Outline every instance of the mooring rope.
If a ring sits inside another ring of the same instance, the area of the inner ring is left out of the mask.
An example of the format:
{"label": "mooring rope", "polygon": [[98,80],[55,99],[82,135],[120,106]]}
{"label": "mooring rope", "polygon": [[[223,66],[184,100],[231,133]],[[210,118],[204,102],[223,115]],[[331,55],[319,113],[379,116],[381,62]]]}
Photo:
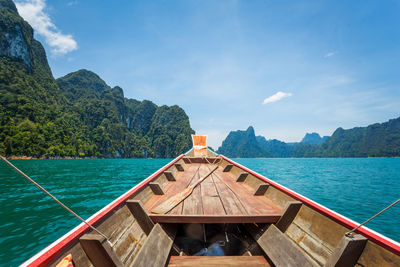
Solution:
{"label": "mooring rope", "polygon": [[7,164],[33,184],[49,196],[61,206],[73,215],[99,234],[107,240],[107,241],[110,245],[112,248],[112,244],[107,236],[87,222],[64,204],[45,189],[31,178],[15,166],[4,157],[0,156],[1,159]]}
{"label": "mooring rope", "polygon": [[351,237],[352,237],[354,232],[362,226],[364,225],[373,219],[387,210],[395,205],[400,202],[400,199],[398,199],[398,200],[394,202],[370,218],[353,229],[345,234],[346,236]]}

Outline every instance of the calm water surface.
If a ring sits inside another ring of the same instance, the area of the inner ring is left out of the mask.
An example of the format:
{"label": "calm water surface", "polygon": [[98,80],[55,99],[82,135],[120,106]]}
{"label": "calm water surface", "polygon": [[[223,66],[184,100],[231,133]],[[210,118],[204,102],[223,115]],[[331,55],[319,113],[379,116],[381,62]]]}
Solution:
{"label": "calm water surface", "polygon": [[[400,197],[400,159],[363,159],[235,159],[240,163],[287,187],[356,221],[362,222]],[[171,159],[86,159],[84,160],[13,160],[14,164],[33,178],[85,219],[164,165]],[[48,197],[0,161],[0,265],[15,266],[23,262],[80,223],[76,218],[66,212]],[[400,206],[396,206],[371,222],[367,226],[395,240],[400,241]]]}

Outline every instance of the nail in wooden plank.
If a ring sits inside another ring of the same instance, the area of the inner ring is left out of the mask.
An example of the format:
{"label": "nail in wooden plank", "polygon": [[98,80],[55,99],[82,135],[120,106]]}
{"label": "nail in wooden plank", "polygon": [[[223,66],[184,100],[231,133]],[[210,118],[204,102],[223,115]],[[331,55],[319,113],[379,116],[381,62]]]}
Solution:
{"label": "nail in wooden plank", "polygon": [[176,233],[168,233],[158,224],[156,224],[136,256],[131,266],[137,267],[146,266],[151,266],[164,267],[168,259],[173,242]]}
{"label": "nail in wooden plank", "polygon": [[111,247],[104,237],[98,234],[84,234],[79,240],[80,243],[87,256],[95,267],[118,266],[124,266],[120,260]]}
{"label": "nail in wooden plank", "polygon": [[271,260],[275,266],[319,266],[315,261],[294,242],[288,237],[284,234],[276,227],[272,223],[267,230],[257,241],[257,242],[266,254]]}
{"label": "nail in wooden plank", "polygon": [[282,216],[279,221],[275,224],[276,227],[284,233],[293,221],[298,213],[302,205],[302,203],[298,201],[292,201],[288,203],[287,204],[282,214]]}
{"label": "nail in wooden plank", "polygon": [[178,169],[176,170],[183,172],[184,170],[184,169],[181,164],[177,163],[173,165]]}
{"label": "nail in wooden plank", "polygon": [[242,172],[238,177],[236,181],[237,182],[244,182],[248,175],[248,173],[246,172]]}
{"label": "nail in wooden plank", "polygon": [[341,267],[354,266],[357,262],[367,242],[367,239],[361,235],[357,234],[352,237],[344,236],[338,245],[335,249],[333,253],[329,258],[325,266],[326,267],[340,266]]}
{"label": "nail in wooden plank", "polygon": [[168,181],[176,181],[176,180],[172,172],[168,171],[164,171],[164,175],[165,175]]}
{"label": "nail in wooden plank", "polygon": [[227,164],[223,170],[223,172],[228,172],[232,169],[233,165],[232,164],[228,164],[228,166]]}
{"label": "nail in wooden plank", "polygon": [[260,184],[256,190],[255,189],[254,195],[258,196],[263,195],[264,195],[267,190],[269,186],[269,184],[265,183],[261,184]]}
{"label": "nail in wooden plank", "polygon": [[142,204],[139,200],[127,200],[126,203],[133,216],[136,220],[142,229],[146,234],[148,236],[154,226],[153,222],[149,217],[145,209]]}
{"label": "nail in wooden plank", "polygon": [[150,182],[149,185],[151,189],[155,195],[164,195],[164,192],[162,188],[159,183],[154,182]]}

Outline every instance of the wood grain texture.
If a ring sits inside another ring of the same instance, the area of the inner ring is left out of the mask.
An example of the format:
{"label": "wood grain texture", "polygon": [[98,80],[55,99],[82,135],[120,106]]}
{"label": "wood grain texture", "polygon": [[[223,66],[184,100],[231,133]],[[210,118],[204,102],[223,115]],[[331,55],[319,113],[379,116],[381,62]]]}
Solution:
{"label": "wood grain texture", "polygon": [[354,266],[357,262],[367,242],[366,238],[360,235],[355,235],[351,237],[344,236],[339,244],[327,262],[324,266],[327,267],[350,267]]}
{"label": "wood grain texture", "polygon": [[[277,222],[282,212],[280,207],[264,196],[254,196],[254,190],[248,185],[244,183],[236,183],[234,174],[227,172],[223,172],[222,168],[216,169],[216,165],[193,163],[187,166],[185,172],[176,173],[177,182],[168,182],[164,187],[164,195],[154,195],[149,201],[144,204],[145,208],[148,212],[150,218],[155,222],[159,222],[216,223],[269,222],[267,223]],[[155,208],[161,207],[165,205],[170,206],[168,202],[176,197],[183,200],[173,208],[166,212],[159,212]],[[204,177],[210,175],[194,188],[193,192],[183,197],[179,197],[179,194],[190,188],[199,181],[199,177]],[[218,222],[216,216],[221,216]]]}
{"label": "wood grain texture", "polygon": [[[183,215],[188,215],[203,214],[202,200],[201,193],[201,186],[196,186],[193,190],[189,197],[188,198],[184,200],[182,212]],[[206,174],[203,170],[204,170],[205,165],[201,165],[199,171],[190,182],[189,186],[194,186],[196,182],[197,182],[199,178]]]}
{"label": "wood grain texture", "polygon": [[219,170],[215,172],[214,178],[216,177],[215,181],[219,180],[226,184],[229,189],[238,197],[245,208],[249,214],[258,214],[281,213],[281,208],[269,199],[265,197],[254,196],[254,192],[251,187],[244,183],[237,183],[231,178],[229,173],[224,173]]}
{"label": "wood grain texture", "polygon": [[245,215],[249,214],[246,209],[245,205],[243,205],[238,195],[236,195],[234,191],[229,187],[228,187],[226,183],[216,175],[215,174],[212,178],[214,182],[224,208],[225,212],[230,215],[241,215],[245,214]]}
{"label": "wood grain texture", "polygon": [[395,267],[400,266],[400,257],[397,255],[374,243],[370,241],[368,241],[356,265],[357,267],[372,266]]}
{"label": "wood grain texture", "polygon": [[238,177],[236,180],[236,182],[244,182],[246,179],[248,175],[248,173],[246,172],[242,172]]}
{"label": "wood grain texture", "polygon": [[185,158],[182,158],[185,164],[191,164],[192,163],[190,159],[187,157],[183,157]]}
{"label": "wood grain texture", "polygon": [[93,266],[86,254],[83,250],[80,243],[78,241],[74,246],[69,249],[68,249],[61,254],[53,260],[47,265],[46,266],[52,267],[56,267],[57,264],[64,258],[69,254],[71,254],[74,262],[75,266],[89,266],[89,267]]}
{"label": "wood grain texture", "polygon": [[173,240],[176,234],[168,233],[158,224],[156,224],[144,243],[142,248],[140,249],[133,262],[131,266],[136,267],[150,266],[159,267],[164,267],[167,261],[171,248],[173,244]]}
{"label": "wood grain texture", "polygon": [[145,209],[139,200],[128,200],[126,203],[133,216],[146,234],[148,236],[154,226],[154,224],[149,217]]}
{"label": "wood grain texture", "polygon": [[272,224],[267,230],[257,241],[257,242],[271,260],[276,266],[287,266],[294,267],[301,266],[305,267],[310,266],[320,266],[312,259],[292,241],[286,236],[277,228]]}
{"label": "wood grain texture", "polygon": [[184,170],[183,166],[181,164],[177,163],[175,164],[174,165],[179,172],[183,172]]}
{"label": "wood grain texture", "polygon": [[256,189],[254,193],[255,196],[260,196],[264,195],[267,190],[269,186],[269,184],[265,183],[261,184],[256,188]]}
{"label": "wood grain texture", "polygon": [[225,166],[223,170],[223,172],[227,172],[232,171],[230,170],[234,167],[233,166],[232,164],[229,164]]}
{"label": "wood grain texture", "polygon": [[206,215],[217,215],[221,216],[226,214],[224,208],[212,177],[209,177],[209,178],[202,182],[201,185],[201,193],[203,210],[203,214]]}
{"label": "wood grain texture", "polygon": [[298,201],[292,201],[288,203],[287,204],[287,205],[282,213],[282,216],[278,222],[276,223],[276,227],[283,232],[285,232],[289,226],[293,221],[298,213],[302,205],[302,203]]}
{"label": "wood grain texture", "polygon": [[[184,201],[183,206],[184,207],[183,212],[185,209],[185,202],[189,203],[186,205],[194,204],[192,210],[195,209],[193,212],[200,214],[202,213],[201,202],[201,194],[199,191],[198,185],[203,181],[209,177],[218,167],[216,166],[209,171],[199,179],[193,179],[195,181],[181,191],[175,194],[170,196],[166,199],[160,204],[152,209],[151,213],[159,214],[163,214],[167,213],[175,207],[180,203]],[[193,195],[193,191],[198,192]],[[192,196],[189,200],[188,198],[189,196]],[[196,199],[191,201],[194,197]]]}
{"label": "wood grain texture", "polygon": [[158,223],[276,223],[280,217],[280,212],[279,214],[259,215],[201,215],[186,215],[164,214],[150,214],[149,216],[153,222]]}
{"label": "wood grain texture", "polygon": [[164,190],[165,194],[161,196],[154,196],[147,201],[144,205],[146,209],[150,212],[155,207],[159,205],[164,202],[173,195],[175,195],[180,192],[184,189],[188,187],[195,175],[197,175],[197,171],[201,164],[189,164],[185,172],[179,172],[175,173],[176,182],[167,182],[171,186],[166,186]]}
{"label": "wood grain texture", "polygon": [[255,266],[264,267],[268,267],[270,266],[266,259],[262,256],[172,256],[168,264],[169,267],[196,267],[200,266],[209,267],[234,266],[241,267],[246,266],[257,267]]}
{"label": "wood grain texture", "polygon": [[172,172],[170,171],[164,171],[164,174],[168,181],[176,181],[176,180]]}
{"label": "wood grain texture", "polygon": [[151,189],[155,195],[164,195],[164,192],[162,188],[159,183],[151,182],[150,181],[149,185]]}
{"label": "wood grain texture", "polygon": [[80,243],[87,256],[95,267],[122,266],[120,267],[124,266],[104,237],[97,234],[84,234],[79,240]]}

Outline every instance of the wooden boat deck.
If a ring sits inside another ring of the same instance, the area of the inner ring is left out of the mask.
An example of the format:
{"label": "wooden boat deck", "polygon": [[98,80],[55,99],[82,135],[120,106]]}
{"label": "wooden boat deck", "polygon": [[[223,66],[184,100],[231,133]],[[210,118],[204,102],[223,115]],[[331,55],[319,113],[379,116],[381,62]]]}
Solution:
{"label": "wooden boat deck", "polygon": [[221,166],[193,190],[192,194],[166,214],[152,214],[151,210],[171,197],[193,184],[200,178],[210,171],[213,165],[204,163],[185,164],[185,171],[175,173],[176,181],[169,181],[163,186],[164,195],[154,195],[143,205],[153,222],[166,223],[276,223],[281,216],[282,212],[281,207],[265,197],[254,195],[254,189],[242,182],[235,182],[236,178],[230,172],[224,172]]}
{"label": "wooden boat deck", "polygon": [[171,256],[170,260],[167,267],[186,267],[205,266],[210,267],[231,266],[235,266],[239,267],[246,266],[269,267],[271,266],[266,260],[263,256]]}

